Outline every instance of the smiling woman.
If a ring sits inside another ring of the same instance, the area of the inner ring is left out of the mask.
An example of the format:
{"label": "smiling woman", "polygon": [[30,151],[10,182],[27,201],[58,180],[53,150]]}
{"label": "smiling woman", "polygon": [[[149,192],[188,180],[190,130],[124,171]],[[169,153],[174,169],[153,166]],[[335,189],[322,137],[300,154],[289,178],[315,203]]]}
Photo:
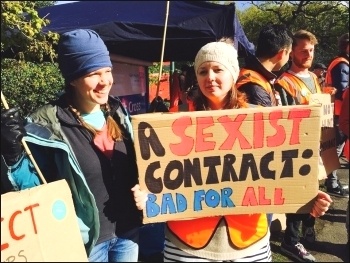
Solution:
{"label": "smiling woman", "polygon": [[[24,155],[21,143],[23,137],[32,138],[30,147],[37,149],[35,158],[39,161],[41,172],[46,175],[48,183],[65,178],[70,187],[87,256],[91,262],[136,262],[138,258],[139,227],[141,223],[141,212],[137,210],[131,190],[138,182],[136,160],[130,116],[118,98],[108,95],[113,83],[112,64],[107,47],[101,38],[95,31],[88,29],[78,29],[61,34],[57,48],[59,68],[65,81],[65,92],[56,100],[39,108],[29,116],[24,124],[15,108],[1,112],[1,142],[9,147],[2,148],[2,154],[11,174],[11,182],[15,188],[20,190],[40,185],[39,179],[33,170],[31,161]],[[45,140],[46,146],[37,148]],[[11,169],[12,165],[21,169]]]}

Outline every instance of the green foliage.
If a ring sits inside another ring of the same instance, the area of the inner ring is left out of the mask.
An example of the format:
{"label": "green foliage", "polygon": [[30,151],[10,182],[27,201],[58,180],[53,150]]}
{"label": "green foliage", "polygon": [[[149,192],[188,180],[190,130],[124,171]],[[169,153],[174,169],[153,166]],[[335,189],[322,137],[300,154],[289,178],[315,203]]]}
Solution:
{"label": "green foliage", "polygon": [[249,40],[255,44],[257,40],[260,31],[263,26],[272,23],[284,24],[293,32],[302,29],[310,31],[317,37],[319,44],[316,46],[314,63],[321,62],[327,64],[338,53],[337,44],[338,37],[347,32],[349,27],[349,7],[344,5],[342,1],[321,1],[317,2],[313,1],[265,1],[255,4],[258,1],[252,1],[252,6],[242,11],[236,11],[244,30]]}
{"label": "green foliage", "polygon": [[53,6],[57,1],[35,1],[35,9],[41,8],[49,6]]}
{"label": "green foliage", "polygon": [[[149,85],[156,84],[157,84],[158,80],[159,73],[160,69],[160,63],[158,62],[154,62],[153,65],[148,67],[149,81]],[[193,62],[187,61],[176,61],[178,62],[174,62],[174,69],[172,70],[176,71],[181,72],[181,69],[184,64],[191,66],[193,65]],[[166,73],[170,73],[171,70],[169,66],[164,66],[163,64],[162,70],[162,74]]]}
{"label": "green foliage", "polygon": [[[26,60],[42,62],[47,56],[53,63],[56,54],[52,46],[58,42],[59,34],[50,32],[44,34],[41,29],[49,24],[49,20],[45,18],[40,18],[37,11],[34,9],[44,4],[39,4],[35,1],[1,1],[1,52],[8,52],[12,54],[12,56],[20,60]],[[49,4],[50,1],[45,1],[45,4]]]}
{"label": "green foliage", "polygon": [[1,62],[1,82],[2,92],[10,108],[15,107],[20,107],[22,116],[26,116],[33,111],[56,97],[59,92],[64,88],[64,80],[59,71],[57,64],[49,63],[37,64],[29,62],[20,62],[13,59],[3,59]]}
{"label": "green foliage", "polygon": [[215,4],[226,5],[231,5],[229,4],[236,2],[234,1],[205,1],[208,2]]}
{"label": "green foliage", "polygon": [[[157,84],[158,80],[158,78],[160,70],[160,62],[154,62],[153,65],[148,67],[149,81],[149,85],[153,84]],[[162,74],[171,72],[169,66],[164,66],[164,63],[162,66]]]}

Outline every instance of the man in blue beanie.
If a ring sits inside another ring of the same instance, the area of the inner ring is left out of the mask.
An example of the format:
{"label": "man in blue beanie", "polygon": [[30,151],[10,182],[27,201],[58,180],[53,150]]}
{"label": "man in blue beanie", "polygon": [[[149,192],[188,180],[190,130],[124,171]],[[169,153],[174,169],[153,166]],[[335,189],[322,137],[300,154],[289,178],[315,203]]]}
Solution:
{"label": "man in blue beanie", "polygon": [[39,167],[48,182],[63,179],[69,184],[80,229],[87,256],[91,262],[136,262],[138,258],[138,243],[142,214],[136,207],[131,189],[138,183],[138,177],[130,116],[117,97],[108,96],[113,83],[112,66],[107,47],[96,32],[88,29],[79,29],[61,34],[58,46],[58,64],[66,83],[65,91],[58,99],[43,106],[28,116],[24,122],[16,109],[1,110],[1,131],[2,153],[10,174],[10,180],[15,189],[25,189],[41,184],[37,172],[32,169],[33,165],[24,152],[21,143],[22,138],[30,141],[29,148],[34,152]]}

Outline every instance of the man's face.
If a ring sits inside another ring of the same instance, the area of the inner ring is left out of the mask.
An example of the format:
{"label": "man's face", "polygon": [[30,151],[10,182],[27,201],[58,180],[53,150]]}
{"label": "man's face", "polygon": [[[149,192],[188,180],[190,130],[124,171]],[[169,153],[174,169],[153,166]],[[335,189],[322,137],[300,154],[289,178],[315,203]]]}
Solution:
{"label": "man's face", "polygon": [[281,70],[281,69],[288,61],[290,56],[291,50],[291,44],[290,46],[282,50],[281,58],[278,63],[277,63],[273,69],[273,71],[277,71]]}
{"label": "man's face", "polygon": [[297,45],[292,49],[291,56],[292,61],[294,65],[301,69],[309,69],[311,66],[313,61],[314,55],[314,44],[311,44],[310,40],[304,39],[299,39],[301,40],[297,40]]}

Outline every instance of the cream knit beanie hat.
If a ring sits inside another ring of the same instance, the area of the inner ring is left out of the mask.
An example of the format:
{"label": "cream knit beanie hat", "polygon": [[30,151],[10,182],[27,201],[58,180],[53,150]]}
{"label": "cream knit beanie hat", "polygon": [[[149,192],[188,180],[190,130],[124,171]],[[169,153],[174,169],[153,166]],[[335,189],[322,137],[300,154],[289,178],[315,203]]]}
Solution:
{"label": "cream knit beanie hat", "polygon": [[198,52],[195,58],[194,67],[196,75],[199,67],[205,62],[211,61],[220,63],[226,67],[230,72],[232,76],[234,81],[237,81],[239,70],[238,56],[237,51],[233,44],[229,44],[224,42],[212,42],[203,46]]}

